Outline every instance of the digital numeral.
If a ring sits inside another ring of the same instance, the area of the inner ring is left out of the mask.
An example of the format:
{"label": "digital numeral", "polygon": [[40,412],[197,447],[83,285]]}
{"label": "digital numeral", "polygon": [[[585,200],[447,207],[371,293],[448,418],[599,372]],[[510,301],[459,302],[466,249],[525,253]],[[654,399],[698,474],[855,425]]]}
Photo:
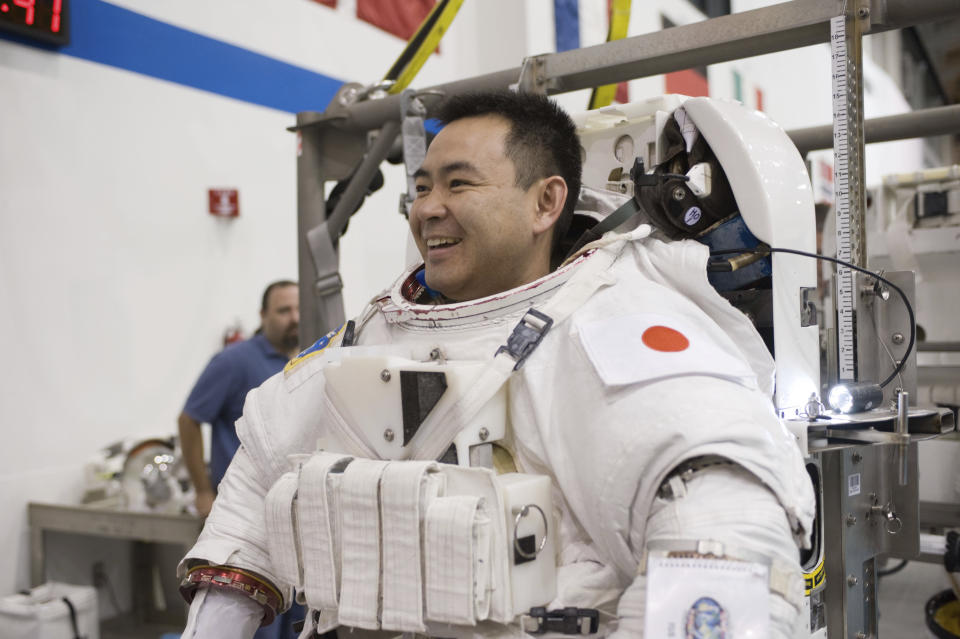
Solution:
{"label": "digital numeral", "polygon": [[50,28],[52,33],[56,33],[60,32],[61,24],[62,0],[54,0],[52,9],[51,24]]}
{"label": "digital numeral", "polygon": [[13,4],[26,9],[25,24],[30,25],[34,24],[35,10],[35,6],[36,0],[13,0]]}

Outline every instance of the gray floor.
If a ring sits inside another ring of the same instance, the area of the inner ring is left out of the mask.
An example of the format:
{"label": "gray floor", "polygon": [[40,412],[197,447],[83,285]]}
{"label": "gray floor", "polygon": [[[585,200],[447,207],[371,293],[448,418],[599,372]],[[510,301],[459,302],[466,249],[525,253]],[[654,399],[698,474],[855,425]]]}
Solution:
{"label": "gray floor", "polygon": [[[879,625],[879,639],[923,639],[934,636],[926,629],[924,617],[924,607],[928,599],[941,591],[950,587],[944,568],[939,565],[915,562],[911,562],[901,572],[882,578],[879,585],[880,620]],[[895,565],[896,561],[892,561],[889,566]]]}

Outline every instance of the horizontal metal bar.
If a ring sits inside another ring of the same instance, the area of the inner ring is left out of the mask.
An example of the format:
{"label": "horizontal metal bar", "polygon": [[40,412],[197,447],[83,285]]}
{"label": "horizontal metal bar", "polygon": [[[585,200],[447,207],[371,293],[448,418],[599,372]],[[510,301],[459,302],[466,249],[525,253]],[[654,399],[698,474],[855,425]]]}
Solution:
{"label": "horizontal metal bar", "polygon": [[[946,134],[960,133],[960,104],[920,110],[902,114],[865,120],[865,143],[872,143],[912,138],[927,137]],[[786,132],[803,155],[812,150],[833,148],[833,131],[832,124],[792,130]]]}
{"label": "horizontal metal bar", "polygon": [[829,40],[829,20],[842,12],[843,0],[800,0],[729,15],[585,48],[545,56],[545,74],[550,84],[548,90],[554,94],[570,91],[709,64],[774,52],[825,42]]}
{"label": "horizontal metal bar", "polygon": [[917,342],[917,350],[921,352],[960,352],[960,342],[953,342],[939,341],[927,342]]}
{"label": "horizontal metal bar", "polygon": [[[705,65],[826,42],[829,38],[829,20],[842,12],[843,0],[794,0],[787,2],[585,48],[542,55],[548,94],[555,94]],[[870,34],[960,15],[960,3],[956,0],[873,0]],[[379,128],[386,120],[400,118],[400,95],[392,95],[384,98],[359,102],[343,108],[330,109],[330,114],[301,114],[298,127],[327,121],[337,127],[364,131]],[[472,91],[503,89],[519,81],[520,67],[425,88],[422,92],[452,95]]]}
{"label": "horizontal metal bar", "polygon": [[919,518],[921,523],[924,527],[945,528],[950,528],[960,526],[960,504],[928,501],[919,501]]}
{"label": "horizontal metal bar", "polygon": [[953,366],[949,365],[937,366],[924,365],[918,367],[917,371],[918,375],[917,381],[918,385],[928,386],[944,384],[955,385],[960,381],[960,366]]}
{"label": "horizontal metal bar", "polygon": [[922,2],[907,0],[872,0],[873,9],[870,22],[883,30],[901,28],[927,22],[939,21],[957,16],[959,3],[955,0],[922,0]]}
{"label": "horizontal metal bar", "polygon": [[[340,128],[367,131],[380,128],[385,121],[392,119],[399,119],[401,95],[397,94],[380,99],[367,100],[347,106],[343,111],[339,111],[331,123]],[[421,90],[417,95],[434,94],[446,96],[469,92],[505,89],[518,81],[521,67],[517,67],[471,78],[438,85]],[[324,121],[326,117],[321,113],[317,113],[310,117],[298,117],[298,126],[301,127]],[[429,112],[431,107],[435,106],[435,101],[424,100]]]}

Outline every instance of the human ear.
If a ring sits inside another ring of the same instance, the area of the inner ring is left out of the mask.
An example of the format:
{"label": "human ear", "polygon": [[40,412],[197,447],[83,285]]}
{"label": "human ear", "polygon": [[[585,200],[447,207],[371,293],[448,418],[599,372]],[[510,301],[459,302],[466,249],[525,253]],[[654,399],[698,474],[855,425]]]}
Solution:
{"label": "human ear", "polygon": [[537,205],[536,218],[534,222],[534,234],[539,234],[550,231],[562,213],[568,192],[568,188],[564,179],[557,175],[541,179],[537,185]]}

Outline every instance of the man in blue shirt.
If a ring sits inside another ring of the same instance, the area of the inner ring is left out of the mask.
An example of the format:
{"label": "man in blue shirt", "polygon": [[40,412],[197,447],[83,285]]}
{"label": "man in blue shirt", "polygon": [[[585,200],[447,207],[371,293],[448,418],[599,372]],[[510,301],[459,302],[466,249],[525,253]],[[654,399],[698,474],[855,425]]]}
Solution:
{"label": "man in blue shirt", "polygon": [[[178,419],[178,426],[183,458],[196,491],[196,509],[201,516],[209,515],[218,485],[240,444],[235,428],[235,422],[241,415],[247,392],[281,370],[298,352],[299,299],[297,283],[286,280],[271,283],[264,291],[260,313],[262,326],[249,340],[229,345],[211,359],[195,384]],[[256,639],[285,639],[297,636],[292,629],[293,622],[302,619],[305,613],[302,607],[295,604],[288,612],[280,616],[269,626],[257,630]],[[211,423],[211,446],[209,475],[205,466],[201,430],[201,423]]]}
{"label": "man in blue shirt", "polygon": [[[261,327],[253,337],[246,341],[230,345],[211,359],[195,384],[178,419],[179,432],[184,460],[196,491],[196,508],[201,517],[209,514],[217,487],[239,445],[234,422],[241,416],[246,394],[283,368],[298,351],[298,332],[299,312],[297,283],[285,280],[271,283],[264,292],[261,310]],[[203,461],[203,446],[200,423],[208,423],[212,426],[209,475]]]}

